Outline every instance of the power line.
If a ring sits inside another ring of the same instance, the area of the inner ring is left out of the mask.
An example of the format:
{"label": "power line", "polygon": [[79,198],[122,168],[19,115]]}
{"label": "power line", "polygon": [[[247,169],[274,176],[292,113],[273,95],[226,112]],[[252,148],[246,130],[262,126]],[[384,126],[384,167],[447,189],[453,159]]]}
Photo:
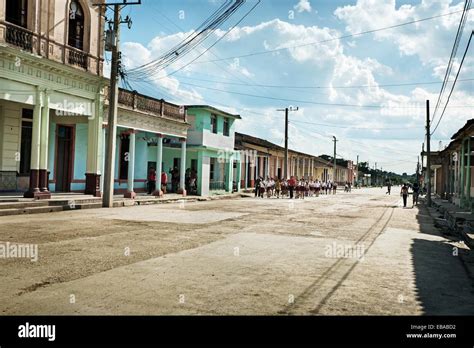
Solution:
{"label": "power line", "polygon": [[462,16],[461,16],[451,53],[448,63],[443,81],[439,95],[437,101],[431,122],[433,124],[437,112],[440,105],[442,96],[445,90],[452,68],[459,44],[464,28],[467,17],[467,10],[470,6],[471,0],[465,0]]}
{"label": "power line", "polygon": [[346,126],[334,125],[321,123],[317,123],[302,121],[294,120],[290,122],[293,122],[307,124],[322,126],[327,127],[346,129],[368,130],[395,130],[399,129],[416,128],[425,128],[421,126],[414,126],[408,127],[410,126],[400,127],[366,127]]}
{"label": "power line", "polygon": [[[460,10],[452,12],[424,18],[406,22],[394,25],[360,32],[353,34],[349,34],[329,39],[303,44],[283,47],[275,49],[263,51],[259,51],[251,53],[219,59],[220,60],[229,60],[237,58],[242,58],[272,53],[292,48],[296,48],[310,46],[328,42],[338,40],[349,38],[356,36],[364,35],[374,33],[380,31],[392,29],[421,22],[455,14],[465,10]],[[210,60],[206,61],[194,62],[196,63],[207,63],[219,60]]]}
{"label": "power line", "polygon": [[431,135],[433,135],[437,129],[443,117],[450,100],[450,98],[453,92],[456,85],[456,82],[460,72],[469,48],[472,37],[474,35],[474,31],[473,29],[470,36],[465,50],[458,70],[453,84],[452,86],[446,102],[443,109],[442,113],[438,121],[436,126],[432,132],[431,131]]}
{"label": "power line", "polygon": [[[213,64],[225,73],[234,77],[238,80],[245,83],[245,81],[224,66],[223,68],[218,62],[213,62]],[[163,13],[156,8],[152,6],[153,11],[154,10],[160,15],[173,25],[179,30],[184,32],[185,30],[175,23],[170,19]],[[226,33],[226,35],[239,23],[251,12],[253,11],[256,6],[260,3],[260,0],[258,0],[258,2],[239,22]],[[214,56],[219,59],[220,57],[214,52],[210,50],[212,46],[202,52],[200,52],[200,55],[202,55],[207,51]],[[246,79],[255,83],[256,82],[252,79],[246,76],[244,76]],[[157,21],[153,18],[152,18],[154,21],[161,25],[163,25],[163,23]],[[170,74],[163,77],[163,78],[171,75],[173,74]],[[170,28],[165,27],[168,29]],[[197,46],[196,49],[198,48]]]}
{"label": "power line", "polygon": [[[408,108],[410,109],[421,108],[425,108],[422,106],[418,107],[414,106],[398,106],[376,105],[364,105],[356,104],[334,103],[318,102],[306,100],[302,100],[283,98],[274,97],[268,96],[257,95],[246,93],[225,90],[188,83],[181,82],[181,84],[191,86],[198,88],[221,92],[224,93],[232,94],[257,98],[274,100],[316,105],[327,106],[349,107],[368,108],[376,108],[399,109],[404,109]],[[474,106],[451,106],[451,108],[471,108]]]}
{"label": "power line", "polygon": [[[181,78],[198,81],[216,83],[229,85],[244,86],[249,86],[271,88],[280,88],[303,89],[355,89],[383,87],[398,87],[409,86],[428,85],[441,84],[444,83],[440,81],[422,82],[398,83],[388,84],[366,85],[340,86],[320,86],[310,85],[306,86],[278,85],[256,84],[248,84],[235,82],[221,81],[212,80],[206,79],[195,78],[186,76],[178,76]],[[474,81],[474,79],[462,79],[458,81]]]}
{"label": "power line", "polygon": [[244,16],[227,31],[217,40],[210,46],[207,48],[191,61],[163,77],[162,78],[166,77],[171,76],[182,70],[193,63],[207,52],[216,45],[223,39],[252,12],[253,12],[256,7],[261,3],[261,0],[256,0],[258,1]]}
{"label": "power line", "polygon": [[156,73],[160,68],[163,69],[170,65],[179,59],[186,55],[203,42],[220,26],[229,18],[244,4],[245,0],[240,0],[230,1],[228,0],[223,4],[203,23],[195,30],[179,43],[173,47],[164,54],[156,59],[152,61],[130,70],[129,75],[139,79],[147,77],[151,74]]}

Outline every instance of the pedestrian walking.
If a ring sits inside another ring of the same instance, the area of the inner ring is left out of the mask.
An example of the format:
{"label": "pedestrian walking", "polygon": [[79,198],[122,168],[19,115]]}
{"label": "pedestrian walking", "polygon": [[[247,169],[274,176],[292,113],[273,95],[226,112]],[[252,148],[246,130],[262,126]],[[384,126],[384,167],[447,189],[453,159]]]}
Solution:
{"label": "pedestrian walking", "polygon": [[403,203],[405,209],[407,205],[408,192],[408,188],[407,184],[404,183],[401,189],[401,193],[400,193],[403,198]]}
{"label": "pedestrian walking", "polygon": [[279,198],[280,198],[280,194],[282,186],[280,179],[278,178],[275,183],[275,189],[276,197]]}
{"label": "pedestrian walking", "polygon": [[294,197],[294,192],[296,184],[296,181],[294,177],[292,175],[288,181],[288,186],[290,197],[290,199],[293,199]]}
{"label": "pedestrian walking", "polygon": [[418,200],[420,192],[420,186],[418,182],[415,182],[413,185],[413,206],[416,205],[418,205]]}
{"label": "pedestrian walking", "polygon": [[386,194],[390,195],[391,193],[391,188],[392,186],[391,182],[388,182],[387,185],[387,190]]}

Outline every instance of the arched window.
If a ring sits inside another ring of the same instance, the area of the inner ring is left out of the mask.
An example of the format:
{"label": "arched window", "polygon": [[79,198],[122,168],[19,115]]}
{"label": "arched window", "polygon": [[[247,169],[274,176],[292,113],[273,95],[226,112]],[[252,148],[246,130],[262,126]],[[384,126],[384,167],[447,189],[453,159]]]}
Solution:
{"label": "arched window", "polygon": [[78,0],[72,0],[69,7],[69,15],[68,38],[68,45],[75,48],[82,50],[84,49],[84,11]]}
{"label": "arched window", "polygon": [[28,0],[6,0],[6,21],[13,24],[26,28],[27,28],[27,6]]}

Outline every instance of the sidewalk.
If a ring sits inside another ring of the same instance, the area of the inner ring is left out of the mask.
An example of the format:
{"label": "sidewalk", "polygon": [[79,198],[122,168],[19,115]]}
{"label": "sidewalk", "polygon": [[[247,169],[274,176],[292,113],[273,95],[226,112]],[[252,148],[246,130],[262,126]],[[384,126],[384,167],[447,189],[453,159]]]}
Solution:
{"label": "sidewalk", "polygon": [[[48,213],[71,210],[97,209],[102,208],[102,198],[82,194],[72,193],[53,193],[51,199],[43,200],[37,200],[23,197],[22,193],[9,193],[5,194],[0,194],[0,216],[6,216],[28,214]],[[142,193],[139,193],[135,199],[124,198],[123,195],[114,195],[114,199],[113,208],[120,207],[140,205],[160,204],[171,203],[205,201],[224,199],[251,197],[243,193],[234,193],[218,194],[207,197],[195,196],[187,196],[183,197],[182,195],[173,193],[167,194],[160,198]]]}
{"label": "sidewalk", "polygon": [[443,231],[443,233],[463,239],[470,249],[474,249],[474,215],[470,210],[461,208],[453,204],[447,200],[445,200],[438,198],[432,198],[432,207],[428,209],[430,213],[435,220],[435,225]]}

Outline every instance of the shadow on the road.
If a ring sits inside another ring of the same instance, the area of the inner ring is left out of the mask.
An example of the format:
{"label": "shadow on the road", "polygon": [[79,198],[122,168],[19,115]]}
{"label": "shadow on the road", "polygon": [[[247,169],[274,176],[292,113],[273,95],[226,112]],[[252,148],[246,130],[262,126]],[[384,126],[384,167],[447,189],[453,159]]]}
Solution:
{"label": "shadow on the road", "polygon": [[[424,314],[429,315],[474,315],[474,283],[458,254],[462,252],[446,241],[421,239],[417,238],[413,242],[411,250],[417,296],[424,310]],[[421,233],[439,236],[442,234],[433,226],[433,222],[424,206],[420,204],[417,216],[420,226]]]}

